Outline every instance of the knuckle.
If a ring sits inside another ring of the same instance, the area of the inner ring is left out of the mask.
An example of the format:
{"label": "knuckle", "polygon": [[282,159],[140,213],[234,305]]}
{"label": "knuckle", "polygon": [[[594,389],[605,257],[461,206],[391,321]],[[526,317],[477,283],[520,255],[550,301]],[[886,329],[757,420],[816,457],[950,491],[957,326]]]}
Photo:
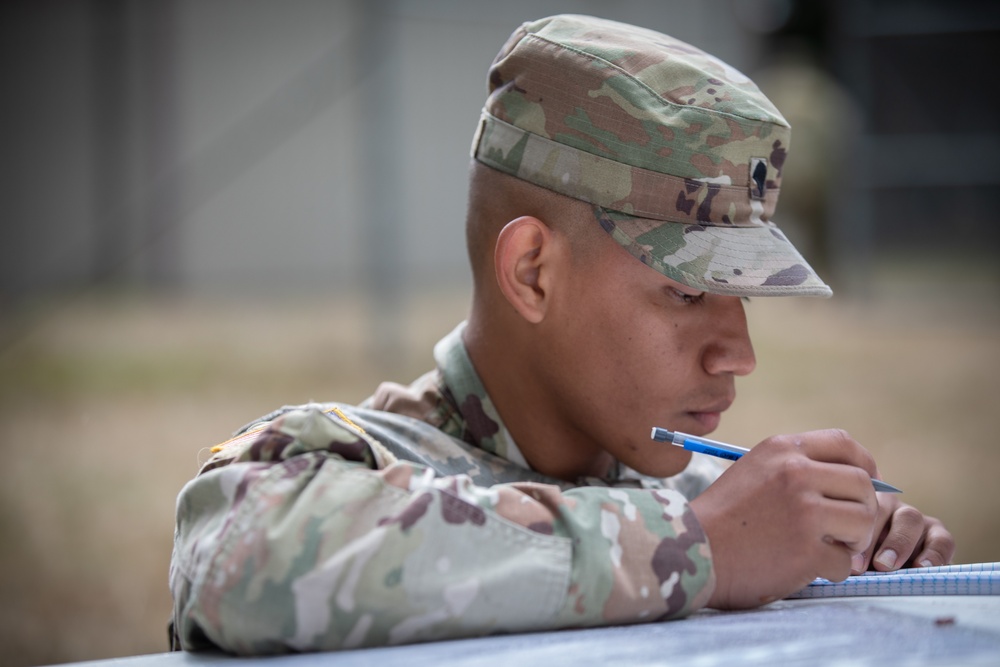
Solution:
{"label": "knuckle", "polygon": [[956,549],[954,538],[950,532],[941,527],[941,529],[928,534],[926,544],[926,550],[938,554],[940,558],[940,563],[947,563],[951,561]]}
{"label": "knuckle", "polygon": [[846,430],[841,428],[833,428],[828,431],[830,439],[840,443],[853,443],[854,440]]}
{"label": "knuckle", "polygon": [[925,549],[923,554],[924,558],[925,558],[936,564],[945,562],[944,558],[940,551],[935,548],[931,547]]}
{"label": "knuckle", "polygon": [[826,431],[826,436],[833,445],[847,453],[852,461],[869,471],[875,471],[877,468],[874,458],[870,452],[855,439],[851,436],[849,432],[841,428],[834,428]]}
{"label": "knuckle", "polygon": [[797,436],[781,434],[782,435],[774,435],[767,438],[759,444],[766,448],[770,448],[782,450],[787,450],[792,449],[801,444]]}
{"label": "knuckle", "polygon": [[920,511],[911,506],[906,505],[899,508],[894,515],[894,523],[898,523],[903,527],[916,529],[923,525],[924,517]]}
{"label": "knuckle", "polygon": [[803,487],[810,468],[810,462],[806,459],[802,457],[789,457],[782,460],[776,468],[776,473],[781,483],[787,488],[794,489],[798,489]]}

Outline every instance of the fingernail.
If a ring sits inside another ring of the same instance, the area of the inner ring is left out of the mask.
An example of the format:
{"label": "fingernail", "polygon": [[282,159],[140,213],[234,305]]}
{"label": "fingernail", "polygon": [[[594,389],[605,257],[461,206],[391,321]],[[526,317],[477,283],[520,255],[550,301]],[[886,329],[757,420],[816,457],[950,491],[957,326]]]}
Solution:
{"label": "fingernail", "polygon": [[933,566],[933,563],[928,559],[924,559],[919,562],[920,567],[929,567]]}
{"label": "fingernail", "polygon": [[880,564],[890,569],[894,568],[897,559],[897,555],[895,551],[891,549],[886,549],[877,556],[876,561]]}
{"label": "fingernail", "polygon": [[864,565],[864,553],[857,553],[852,556],[851,569],[853,573],[859,573],[863,571]]}

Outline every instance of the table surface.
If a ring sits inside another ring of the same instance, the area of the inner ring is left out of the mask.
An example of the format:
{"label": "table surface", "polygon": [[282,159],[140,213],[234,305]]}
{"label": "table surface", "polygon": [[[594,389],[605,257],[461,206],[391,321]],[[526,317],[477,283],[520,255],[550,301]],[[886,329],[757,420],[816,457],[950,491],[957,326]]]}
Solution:
{"label": "table surface", "polygon": [[[1000,665],[1000,596],[910,596],[902,597],[855,597],[780,601],[755,610],[736,612],[702,611],[682,620],[639,625],[489,637],[330,653],[288,655],[253,660],[253,667],[313,667],[327,664],[335,667],[444,665],[467,667],[517,666],[574,667],[624,665],[710,666],[715,665],[950,665]],[[247,660],[217,653],[164,653],[77,663],[89,667],[239,667]]]}

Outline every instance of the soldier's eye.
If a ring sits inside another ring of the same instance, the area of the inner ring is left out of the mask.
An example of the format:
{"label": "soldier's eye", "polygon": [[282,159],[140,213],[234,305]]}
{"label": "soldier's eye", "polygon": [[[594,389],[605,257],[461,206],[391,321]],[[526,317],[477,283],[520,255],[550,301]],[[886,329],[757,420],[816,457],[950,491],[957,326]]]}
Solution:
{"label": "soldier's eye", "polygon": [[692,304],[696,304],[701,303],[704,299],[705,293],[703,292],[696,294],[689,294],[675,288],[671,288],[676,297],[685,303]]}

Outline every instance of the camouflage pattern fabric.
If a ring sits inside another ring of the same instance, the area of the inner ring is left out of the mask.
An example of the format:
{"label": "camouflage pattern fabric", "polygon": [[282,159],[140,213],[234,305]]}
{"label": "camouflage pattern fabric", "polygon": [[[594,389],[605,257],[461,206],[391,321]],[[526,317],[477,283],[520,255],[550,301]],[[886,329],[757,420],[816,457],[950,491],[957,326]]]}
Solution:
{"label": "camouflage pattern fabric", "polygon": [[721,470],[706,460],[670,481],[643,477],[618,465],[605,479],[584,479],[575,484],[548,478],[527,468],[474,371],[461,340],[462,325],[435,347],[436,369],[408,387],[386,383],[360,407],[332,404],[291,405],[245,427],[232,439],[220,445],[179,495],[170,581],[174,602],[173,624],[176,646],[191,650],[217,647],[243,655],[342,649],[513,632],[639,622],[681,617],[705,605],[715,585],[708,542],[687,501],[716,479]]}
{"label": "camouflage pattern fabric", "polygon": [[505,44],[490,69],[489,94],[472,147],[472,157],[486,165],[535,184],[593,204],[596,219],[613,238],[639,260],[676,281],[708,292],[741,296],[828,296],[832,293],[772,221],[790,141],[790,126],[752,81],[726,63],[682,41],[649,30],[585,16],[562,15],[524,24]]}

